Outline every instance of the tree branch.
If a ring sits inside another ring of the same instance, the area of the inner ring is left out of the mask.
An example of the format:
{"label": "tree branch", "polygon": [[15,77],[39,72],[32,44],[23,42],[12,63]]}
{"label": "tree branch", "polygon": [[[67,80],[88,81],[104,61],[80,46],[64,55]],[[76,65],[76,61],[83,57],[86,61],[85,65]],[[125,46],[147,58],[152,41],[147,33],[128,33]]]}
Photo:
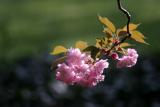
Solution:
{"label": "tree branch", "polygon": [[127,33],[128,35],[122,39],[119,43],[120,44],[124,42],[127,38],[131,36],[131,34],[129,28],[129,24],[131,19],[131,15],[130,14],[127,10],[123,8],[121,3],[120,0],[117,0],[119,10],[120,10],[126,15],[128,20],[127,23]]}
{"label": "tree branch", "polygon": [[123,8],[121,3],[120,0],[117,0],[119,10],[120,10],[126,15],[128,20],[127,23],[127,30],[128,36],[131,36],[131,34],[129,30],[129,24],[131,19],[131,15],[130,14],[127,10]]}
{"label": "tree branch", "polygon": [[123,7],[121,3],[121,0],[117,0],[118,8],[119,10],[123,12],[126,16],[128,20],[127,23],[127,36],[126,36],[119,42],[113,45],[110,50],[112,50],[115,46],[119,45],[124,42],[127,38],[131,36],[130,30],[129,29],[129,25],[131,20],[131,16],[129,12],[125,9]]}

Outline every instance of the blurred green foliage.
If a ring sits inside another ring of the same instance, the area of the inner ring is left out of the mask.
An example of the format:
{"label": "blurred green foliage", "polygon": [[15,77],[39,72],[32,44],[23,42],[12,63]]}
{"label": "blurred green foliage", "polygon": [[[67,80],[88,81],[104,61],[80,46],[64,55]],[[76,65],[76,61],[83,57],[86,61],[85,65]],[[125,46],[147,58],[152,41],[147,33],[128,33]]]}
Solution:
{"label": "blurred green foliage", "polygon": [[[118,27],[126,25],[126,17],[118,10],[116,0],[55,0],[1,0],[0,3],[0,56],[8,60],[11,60],[28,56],[36,56],[46,52],[49,53],[53,46],[57,45],[62,44],[69,47],[73,45],[76,40],[81,40],[88,41],[89,44],[94,43],[95,38],[102,35],[101,30],[102,32],[103,26],[99,22],[97,17],[98,13],[99,15],[108,17],[112,21],[117,24]],[[132,22],[137,23],[142,23],[139,28],[142,33],[148,38],[147,42],[151,44],[150,46],[136,44],[139,51],[143,54],[149,55],[155,53],[160,53],[159,41],[159,37],[160,29],[159,31],[160,17],[160,0],[124,0],[123,5],[129,10],[132,15]]]}

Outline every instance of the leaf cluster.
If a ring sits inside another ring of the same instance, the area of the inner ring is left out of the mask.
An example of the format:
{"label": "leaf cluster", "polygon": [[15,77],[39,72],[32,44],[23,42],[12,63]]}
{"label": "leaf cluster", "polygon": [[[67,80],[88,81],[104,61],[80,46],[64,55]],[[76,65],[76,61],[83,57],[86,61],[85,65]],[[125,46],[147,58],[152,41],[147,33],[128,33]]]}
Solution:
{"label": "leaf cluster", "polygon": [[[82,51],[85,52],[90,53],[92,58],[94,59],[99,58],[103,55],[108,55],[113,52],[118,52],[124,54],[125,54],[125,48],[130,46],[134,46],[129,43],[125,41],[124,43],[123,39],[126,38],[140,43],[147,44],[148,44],[145,40],[146,38],[141,32],[137,30],[140,24],[136,24],[132,23],[129,24],[129,31],[131,34],[131,36],[128,36],[127,30],[127,26],[125,26],[121,28],[116,28],[115,26],[108,18],[104,17],[98,16],[99,20],[104,26],[103,33],[104,33],[104,37],[102,38],[96,38],[96,41],[94,45],[88,45],[87,42],[81,41],[77,41],[75,44],[74,48],[78,48]],[[51,53],[53,55],[61,54],[64,53],[64,55],[67,51],[67,48],[63,46],[59,45],[55,47]],[[59,63],[59,61],[64,61],[65,57],[59,60],[55,61]]]}

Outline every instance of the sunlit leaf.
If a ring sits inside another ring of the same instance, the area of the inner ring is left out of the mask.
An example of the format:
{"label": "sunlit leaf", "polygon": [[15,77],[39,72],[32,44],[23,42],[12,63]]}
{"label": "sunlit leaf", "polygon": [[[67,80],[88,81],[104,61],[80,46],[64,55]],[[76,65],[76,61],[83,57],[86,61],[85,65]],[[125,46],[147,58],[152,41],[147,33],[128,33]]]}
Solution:
{"label": "sunlit leaf", "polygon": [[75,48],[79,48],[81,50],[85,49],[88,45],[87,46],[87,42],[81,41],[77,41],[75,45]]}
{"label": "sunlit leaf", "polygon": [[117,31],[116,30],[115,26],[114,25],[108,18],[99,16],[99,19],[101,23],[105,25],[113,32]]}
{"label": "sunlit leaf", "polygon": [[132,35],[136,35],[144,39],[146,37],[140,32],[135,30],[131,32]]}
{"label": "sunlit leaf", "polygon": [[131,44],[127,43],[121,43],[120,46],[121,48],[125,47],[132,46]]}
{"label": "sunlit leaf", "polygon": [[131,35],[131,38],[136,41],[142,43],[150,45],[143,39],[145,38],[140,37],[142,36],[136,35]]}
{"label": "sunlit leaf", "polygon": [[96,45],[94,45],[98,48],[101,48],[103,46],[100,44],[101,40],[100,39],[96,39]]}
{"label": "sunlit leaf", "polygon": [[104,41],[105,40],[100,40],[99,45],[102,46],[105,44]]}
{"label": "sunlit leaf", "polygon": [[[141,24],[136,24],[130,23],[129,26],[129,30],[131,31],[137,29],[137,27]],[[122,29],[125,31],[127,31],[127,26],[126,26]]]}
{"label": "sunlit leaf", "polygon": [[51,55],[55,55],[66,52],[68,50],[64,47],[59,45],[60,46],[56,46],[53,51],[52,53],[51,51]]}
{"label": "sunlit leaf", "polygon": [[106,45],[111,46],[113,43],[114,39],[112,38],[110,38],[106,40],[108,42],[105,42]]}
{"label": "sunlit leaf", "polygon": [[52,70],[56,68],[59,63],[63,63],[66,59],[66,56],[59,58],[53,62],[51,68]]}
{"label": "sunlit leaf", "polygon": [[109,43],[110,43],[112,38],[108,38],[106,36],[103,40],[105,45]]}
{"label": "sunlit leaf", "polygon": [[105,33],[108,38],[111,38],[112,36],[112,31],[108,28],[104,28],[103,32]]}

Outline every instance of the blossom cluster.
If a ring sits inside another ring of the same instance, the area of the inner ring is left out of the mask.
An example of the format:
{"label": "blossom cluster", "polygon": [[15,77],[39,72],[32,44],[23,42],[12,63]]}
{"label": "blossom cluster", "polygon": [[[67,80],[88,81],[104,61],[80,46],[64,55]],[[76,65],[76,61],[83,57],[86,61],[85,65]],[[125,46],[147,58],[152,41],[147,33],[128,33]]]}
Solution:
{"label": "blossom cluster", "polygon": [[129,49],[131,48],[127,49],[127,55],[125,55],[121,58],[118,59],[117,68],[131,67],[135,65],[137,61],[138,55],[136,50],[134,49]]}
{"label": "blossom cluster", "polygon": [[62,81],[67,84],[72,85],[76,84],[79,85],[87,87],[91,87],[97,85],[99,82],[104,81],[105,77],[104,73],[103,73],[105,68],[108,68],[109,64],[108,62],[111,58],[116,63],[116,67],[119,68],[123,68],[130,67],[134,66],[137,62],[138,55],[136,50],[127,47],[134,46],[124,40],[130,39],[137,42],[145,44],[149,44],[144,40],[146,39],[144,35],[139,31],[137,29],[139,25],[140,24],[129,23],[125,26],[121,28],[117,28],[108,18],[104,17],[98,16],[99,20],[104,26],[103,28],[103,32],[105,36],[100,38],[96,38],[95,44],[90,45],[89,46],[87,42],[81,41],[77,41],[75,44],[74,48],[69,49],[65,47],[60,45],[56,46],[51,54],[56,55],[60,54],[64,55],[63,57],[59,58],[52,64],[52,68],[57,67],[56,72],[56,79]]}
{"label": "blossom cluster", "polygon": [[[58,68],[56,70],[56,79],[62,81],[67,84],[72,85],[76,84],[87,87],[91,87],[97,85],[98,82],[104,81],[105,76],[103,74],[104,69],[107,68],[108,68],[109,64],[107,61],[108,60],[99,59],[101,60],[96,60],[94,61],[91,57],[91,56],[81,52],[78,48],[72,48],[68,49],[65,62],[58,64]],[[117,68],[130,67],[134,66],[136,64],[138,56],[136,50],[132,49],[128,48],[130,49],[127,49],[127,54],[125,55],[121,58],[119,58],[117,53],[114,53],[110,56],[113,58],[116,60],[117,60]]]}
{"label": "blossom cluster", "polygon": [[58,64],[58,68],[56,70],[56,79],[65,82],[67,84],[73,85],[76,84],[83,86],[88,87],[94,86],[101,81],[104,81],[105,76],[103,74],[104,69],[107,68],[108,68],[109,62],[108,64],[107,60],[99,60],[95,62],[93,62],[93,59],[88,55],[84,53],[80,53],[82,52],[77,48],[75,49],[73,48],[69,48],[67,52],[67,58],[65,62],[60,64]]}

